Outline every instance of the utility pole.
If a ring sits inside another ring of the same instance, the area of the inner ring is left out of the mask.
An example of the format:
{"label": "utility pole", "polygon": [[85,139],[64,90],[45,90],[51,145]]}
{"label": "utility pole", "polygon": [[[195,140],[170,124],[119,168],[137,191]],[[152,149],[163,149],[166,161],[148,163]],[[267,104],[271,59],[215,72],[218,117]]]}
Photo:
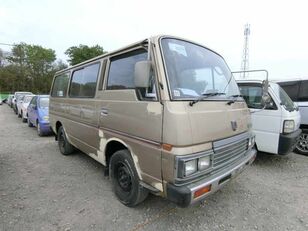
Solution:
{"label": "utility pole", "polygon": [[249,70],[249,42],[250,28],[250,24],[245,24],[244,31],[244,45],[242,58],[241,69],[243,72],[241,75],[241,77],[245,79],[248,75],[249,74],[244,72],[246,71]]}

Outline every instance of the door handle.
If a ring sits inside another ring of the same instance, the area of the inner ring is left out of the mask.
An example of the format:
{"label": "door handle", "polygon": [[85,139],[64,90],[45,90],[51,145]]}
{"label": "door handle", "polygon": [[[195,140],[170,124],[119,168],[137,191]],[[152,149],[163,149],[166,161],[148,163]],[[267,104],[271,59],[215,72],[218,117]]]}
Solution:
{"label": "door handle", "polygon": [[100,114],[102,116],[107,116],[108,114],[108,109],[104,108],[102,108]]}

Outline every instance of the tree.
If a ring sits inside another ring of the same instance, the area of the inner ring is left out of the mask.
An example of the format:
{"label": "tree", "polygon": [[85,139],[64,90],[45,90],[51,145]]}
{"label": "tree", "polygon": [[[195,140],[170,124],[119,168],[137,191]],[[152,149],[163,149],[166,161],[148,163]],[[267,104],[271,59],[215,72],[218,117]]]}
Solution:
{"label": "tree", "polygon": [[27,91],[31,91],[34,93],[48,93],[53,76],[58,67],[55,62],[56,58],[55,51],[51,49],[44,48],[38,45],[31,45],[24,43],[15,44],[12,50],[12,54],[7,58],[10,64],[6,66],[1,68],[0,73],[1,81],[2,79],[4,85],[2,89],[7,89],[7,91],[15,91],[20,90]]}
{"label": "tree", "polygon": [[0,68],[3,64],[4,56],[2,49],[0,49]]}
{"label": "tree", "polygon": [[51,73],[54,73],[53,64],[56,59],[55,51],[51,49],[44,48],[40,46],[36,45],[26,45],[26,62],[28,74],[27,79],[32,80],[32,91],[38,92],[42,91],[45,93],[49,92],[50,84],[52,80],[53,75],[52,77]]}
{"label": "tree", "polygon": [[69,65],[74,65],[82,62],[95,57],[103,54],[106,53],[102,47],[98,45],[90,47],[89,46],[80,44],[78,47],[74,46],[71,47],[66,50],[65,53],[69,57],[68,62],[71,64]]}

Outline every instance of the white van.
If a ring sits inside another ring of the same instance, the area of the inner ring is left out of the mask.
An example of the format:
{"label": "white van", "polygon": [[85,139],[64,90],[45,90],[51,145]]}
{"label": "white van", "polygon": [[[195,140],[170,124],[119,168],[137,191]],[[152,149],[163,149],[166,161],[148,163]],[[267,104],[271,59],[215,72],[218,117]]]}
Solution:
{"label": "white van", "polygon": [[277,82],[286,92],[292,100],[296,103],[299,108],[299,109],[301,116],[301,121],[300,128],[302,129],[302,133],[300,137],[299,141],[296,146],[295,151],[302,154],[308,155],[308,78],[304,79],[281,80],[277,81]]}
{"label": "white van", "polygon": [[258,151],[267,152],[267,153],[283,155],[290,153],[293,149],[301,133],[300,127],[300,114],[297,107],[286,93],[277,83],[269,82],[268,89],[269,99],[265,107],[263,106],[262,99],[263,88],[262,87],[262,80],[248,80],[237,80],[241,94],[245,100],[251,112],[253,130],[256,136],[256,146]]}

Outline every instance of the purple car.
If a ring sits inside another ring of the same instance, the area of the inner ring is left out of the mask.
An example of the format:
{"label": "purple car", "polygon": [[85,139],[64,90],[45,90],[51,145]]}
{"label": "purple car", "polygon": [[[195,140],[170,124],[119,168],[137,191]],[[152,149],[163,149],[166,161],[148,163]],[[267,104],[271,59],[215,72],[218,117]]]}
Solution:
{"label": "purple car", "polygon": [[51,133],[51,130],[49,122],[49,95],[38,95],[33,97],[27,109],[27,116],[28,126],[31,127],[35,126],[37,128],[37,132],[39,136],[41,136],[46,135]]}

